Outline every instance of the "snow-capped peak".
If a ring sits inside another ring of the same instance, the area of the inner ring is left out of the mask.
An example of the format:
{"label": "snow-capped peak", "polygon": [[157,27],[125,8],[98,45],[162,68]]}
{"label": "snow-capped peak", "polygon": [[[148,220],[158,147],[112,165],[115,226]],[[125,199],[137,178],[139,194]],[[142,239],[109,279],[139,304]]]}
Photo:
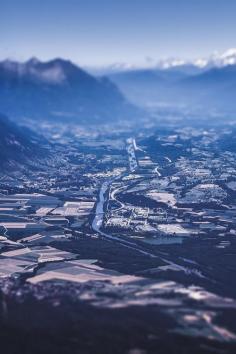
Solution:
{"label": "snow-capped peak", "polygon": [[220,59],[221,59],[222,66],[231,65],[232,65],[236,64],[236,48],[232,48],[226,51],[226,52],[222,54]]}
{"label": "snow-capped peak", "polygon": [[228,50],[221,54],[217,52],[213,53],[214,54],[207,58],[202,58],[195,60],[194,64],[199,67],[203,68],[212,67],[222,67],[230,65],[236,65],[236,48],[232,48]]}
{"label": "snow-capped peak", "polygon": [[162,60],[161,60],[157,63],[157,67],[164,69],[172,68],[185,65],[193,65],[201,69],[207,68],[218,67],[222,67],[230,65],[236,65],[236,48],[231,48],[224,52],[225,53],[214,52],[211,56],[203,58],[199,58],[191,61],[191,60],[187,61],[181,59],[173,58]]}
{"label": "snow-capped peak", "polygon": [[232,57],[233,55],[235,58],[236,54],[236,48],[232,48],[223,53],[221,57],[224,58]]}
{"label": "snow-capped peak", "polygon": [[163,69],[169,69],[169,68],[181,66],[187,64],[187,62],[185,60],[176,58],[170,58],[168,59],[159,61],[157,65],[159,67]]}
{"label": "snow-capped peak", "polygon": [[208,60],[206,59],[205,59],[202,58],[198,59],[194,61],[194,65],[200,68],[203,68],[207,66],[208,64]]}

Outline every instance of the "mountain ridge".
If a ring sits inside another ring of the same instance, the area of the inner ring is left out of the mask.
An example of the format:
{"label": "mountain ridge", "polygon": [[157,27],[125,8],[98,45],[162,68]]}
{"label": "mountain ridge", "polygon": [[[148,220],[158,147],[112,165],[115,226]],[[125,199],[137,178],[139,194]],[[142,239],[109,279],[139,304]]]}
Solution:
{"label": "mountain ridge", "polygon": [[207,70],[202,70],[195,72],[188,68],[190,70],[184,70],[184,67],[167,69],[152,69],[140,70],[111,74],[110,78],[128,98],[131,102],[145,106],[151,105],[154,106],[159,104],[160,102],[166,105],[174,105],[178,104],[191,107],[201,107],[207,110],[217,109],[228,112],[236,112],[235,94],[236,84],[236,65],[228,65],[221,67],[214,67]]}
{"label": "mountain ridge", "polygon": [[138,114],[138,110],[131,104],[127,100],[115,85],[107,77],[96,78],[85,71],[70,61],[58,58],[46,62],[42,62],[35,58],[33,58],[23,63],[20,63],[7,60],[0,63],[0,107],[2,112],[10,116],[14,119],[20,119],[24,116],[37,119],[56,119],[73,120],[79,122],[100,122],[113,119],[117,120]]}

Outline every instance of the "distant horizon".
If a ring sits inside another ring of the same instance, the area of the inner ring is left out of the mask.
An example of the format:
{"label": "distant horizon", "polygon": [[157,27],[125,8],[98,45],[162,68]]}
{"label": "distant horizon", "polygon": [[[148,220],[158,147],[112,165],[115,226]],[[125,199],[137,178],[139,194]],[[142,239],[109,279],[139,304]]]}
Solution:
{"label": "distant horizon", "polygon": [[152,68],[159,67],[168,68],[168,63],[170,63],[170,66],[177,67],[183,65],[193,65],[201,67],[201,64],[204,68],[203,61],[207,62],[208,61],[224,57],[226,54],[231,52],[235,58],[235,65],[236,63],[236,46],[229,48],[223,52],[216,51],[204,57],[186,58],[176,57],[173,55],[170,57],[153,59],[151,62],[150,60],[140,64],[128,62],[113,62],[105,64],[95,65],[97,64],[92,65],[82,64],[73,60],[72,58],[61,56],[56,56],[46,59],[38,56],[32,55],[26,58],[20,60],[14,57],[0,58],[0,62],[9,61],[13,62],[17,62],[23,64],[32,60],[37,60],[40,62],[44,63],[59,59],[66,61],[69,61],[78,66],[85,69],[97,70],[101,69],[112,69],[110,68],[119,69],[125,69]]}
{"label": "distant horizon", "polygon": [[124,65],[136,67],[149,67],[156,66],[163,62],[168,61],[174,60],[178,61],[182,61],[186,63],[193,63],[200,59],[204,59],[208,60],[215,56],[220,56],[229,51],[233,49],[236,53],[236,44],[229,47],[222,51],[217,49],[212,52],[210,52],[206,55],[201,55],[190,57],[182,56],[178,56],[173,53],[172,55],[164,57],[160,56],[155,58],[151,58],[147,56],[141,61],[137,62],[133,61],[134,62],[128,61],[119,61],[119,60],[103,63],[85,63],[79,60],[80,59],[76,60],[72,57],[64,55],[54,55],[46,57],[41,56],[33,54],[26,56],[20,56],[16,55],[10,56],[0,56],[0,62],[8,60],[14,62],[24,63],[33,59],[36,59],[41,62],[48,62],[57,59],[62,59],[68,61],[70,61],[75,64],[82,67],[99,68],[104,68],[113,66],[118,65]]}

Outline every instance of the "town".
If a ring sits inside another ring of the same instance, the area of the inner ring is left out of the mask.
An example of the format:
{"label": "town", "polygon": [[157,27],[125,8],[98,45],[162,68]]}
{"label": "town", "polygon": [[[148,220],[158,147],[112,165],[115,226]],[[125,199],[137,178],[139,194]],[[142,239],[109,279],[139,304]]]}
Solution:
{"label": "town", "polygon": [[[193,127],[171,127],[154,132],[148,128],[134,132],[128,128],[115,127],[113,133],[109,132],[105,128],[97,132],[76,127],[72,133],[67,133],[48,129],[47,134],[52,142],[50,155],[32,169],[24,168],[0,174],[0,279],[4,296],[21,296],[23,302],[29,290],[36,299],[48,299],[49,288],[53,287],[55,304],[61,301],[61,296],[73,297],[75,301],[87,301],[94,306],[108,307],[137,305],[158,304],[164,314],[176,320],[176,331],[194,335],[200,322],[203,338],[207,332],[217,341],[224,342],[236,338],[234,326],[227,328],[227,336],[221,333],[226,330],[224,320],[216,326],[214,319],[219,311],[236,311],[236,292],[232,285],[236,267],[234,259],[236,252],[236,149],[225,148],[226,141],[234,136],[234,129],[225,131],[216,127],[208,129]],[[188,320],[200,305],[211,312],[208,319],[204,318],[200,310],[193,323]],[[182,303],[188,315],[184,316],[176,306],[175,301]],[[193,304],[191,309],[184,304],[191,300]],[[219,264],[225,264],[219,273]],[[111,295],[118,291],[119,297]]]}

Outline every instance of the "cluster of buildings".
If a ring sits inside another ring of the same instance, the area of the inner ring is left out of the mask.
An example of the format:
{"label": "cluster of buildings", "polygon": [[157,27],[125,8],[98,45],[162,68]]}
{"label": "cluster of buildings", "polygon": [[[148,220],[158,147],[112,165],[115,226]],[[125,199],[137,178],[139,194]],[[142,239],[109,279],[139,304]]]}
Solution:
{"label": "cluster of buildings", "polygon": [[[205,237],[211,235],[227,236],[236,234],[236,219],[235,215],[236,207],[235,199],[236,183],[236,153],[232,151],[221,151],[217,144],[217,139],[220,139],[220,133],[212,129],[208,132],[201,129],[184,128],[171,135],[164,135],[156,138],[159,144],[164,146],[168,145],[169,151],[174,151],[174,155],[165,155],[165,148],[155,152],[157,159],[153,155],[153,149],[149,149],[148,143],[138,148],[132,150],[133,140],[127,141],[133,152],[137,165],[134,170],[130,168],[131,174],[128,178],[124,178],[113,185],[113,195],[117,201],[122,202],[122,208],[112,210],[105,216],[104,229],[115,234],[122,234],[128,237],[137,237],[138,239],[155,238],[161,236],[171,237],[175,236],[186,237]],[[135,217],[135,211],[140,208],[139,218]],[[177,147],[180,153],[176,155],[176,149],[170,147]]]}

